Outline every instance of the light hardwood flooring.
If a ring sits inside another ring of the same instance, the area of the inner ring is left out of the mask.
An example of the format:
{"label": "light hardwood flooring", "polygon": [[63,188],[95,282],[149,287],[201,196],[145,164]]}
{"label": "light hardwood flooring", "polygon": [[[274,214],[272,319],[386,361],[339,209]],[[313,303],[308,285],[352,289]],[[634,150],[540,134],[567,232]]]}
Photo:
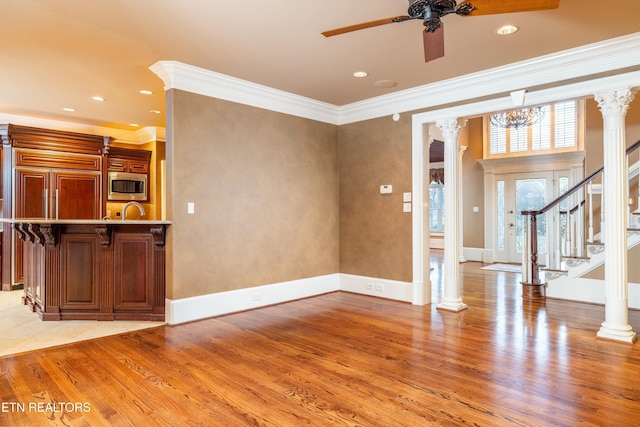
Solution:
{"label": "light hardwood flooring", "polygon": [[[349,293],[339,292],[172,327],[162,326],[1,358],[1,400],[0,425],[75,426],[376,426],[640,426],[640,346],[598,340],[595,335],[604,317],[604,307],[563,301],[523,302],[517,273],[481,270],[482,264],[471,262],[461,265],[462,296],[469,309],[458,313],[439,311],[434,305],[422,306]],[[441,295],[442,259],[434,253],[432,277],[436,299]],[[634,330],[640,329],[640,312],[632,311],[629,319]]]}

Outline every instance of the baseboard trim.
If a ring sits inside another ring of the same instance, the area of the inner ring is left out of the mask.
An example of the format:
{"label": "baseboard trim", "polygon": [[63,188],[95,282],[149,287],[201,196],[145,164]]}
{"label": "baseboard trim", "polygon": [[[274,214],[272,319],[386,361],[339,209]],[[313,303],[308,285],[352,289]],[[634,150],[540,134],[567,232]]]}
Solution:
{"label": "baseboard trim", "polygon": [[165,304],[166,310],[166,324],[174,325],[262,307],[336,291],[339,290],[339,274],[327,275],[285,282],[204,295],[174,300],[167,299]]}
{"label": "baseboard trim", "polygon": [[464,257],[467,261],[471,261],[484,262],[488,258],[487,254],[491,252],[484,248],[463,247],[463,253]]}
{"label": "baseboard trim", "polygon": [[[197,296],[174,300],[166,299],[165,306],[165,320],[168,325],[175,325],[253,309],[333,292],[340,290],[350,292],[408,302],[412,302],[412,283],[354,275],[336,273],[334,274],[254,287]],[[368,290],[368,284],[373,288]]]}
{"label": "baseboard trim", "polygon": [[340,290],[343,291],[378,297],[406,302],[412,302],[413,292],[412,283],[378,278],[346,274],[340,274]]}

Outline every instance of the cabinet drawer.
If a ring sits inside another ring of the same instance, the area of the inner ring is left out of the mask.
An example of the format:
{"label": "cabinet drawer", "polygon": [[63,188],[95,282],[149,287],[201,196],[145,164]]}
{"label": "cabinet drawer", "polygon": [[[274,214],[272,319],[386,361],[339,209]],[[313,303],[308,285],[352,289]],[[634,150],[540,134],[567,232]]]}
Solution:
{"label": "cabinet drawer", "polygon": [[123,159],[108,159],[108,169],[109,171],[122,172],[127,172],[127,161]]}
{"label": "cabinet drawer", "polygon": [[111,172],[118,172],[141,173],[148,173],[149,169],[149,162],[141,160],[137,160],[116,158],[109,158],[108,161],[108,170]]}
{"label": "cabinet drawer", "polygon": [[129,160],[129,172],[134,173],[147,173],[149,170],[149,163],[147,162],[141,161]]}

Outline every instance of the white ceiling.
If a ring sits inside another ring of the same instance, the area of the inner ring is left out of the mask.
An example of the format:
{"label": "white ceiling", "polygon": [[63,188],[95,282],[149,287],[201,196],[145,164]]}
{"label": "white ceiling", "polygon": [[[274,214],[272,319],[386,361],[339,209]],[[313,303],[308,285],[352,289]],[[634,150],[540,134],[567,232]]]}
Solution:
{"label": "white ceiling", "polygon": [[[203,0],[1,0],[2,20],[0,27],[0,113],[20,115],[132,130],[131,124],[165,127],[163,82],[148,68],[158,60],[174,60],[339,106],[409,88],[640,31],[640,0],[561,0],[557,10],[468,17],[449,15],[443,18],[445,29],[445,57],[424,64],[422,45],[422,23],[418,20],[381,26],[329,38],[321,36],[322,31],[377,19],[406,14],[408,0],[249,0],[237,1]],[[507,23],[519,26],[521,31],[507,37],[496,36],[495,29]],[[382,88],[373,84],[381,79],[398,82],[394,88]],[[368,71],[368,78],[356,79],[351,75],[358,70]],[[104,96],[105,102],[100,103],[89,99],[94,95]],[[142,89],[154,91],[152,96],[137,93]],[[76,108],[73,113],[63,111],[64,106]],[[149,110],[160,110],[162,114],[153,114]]]}

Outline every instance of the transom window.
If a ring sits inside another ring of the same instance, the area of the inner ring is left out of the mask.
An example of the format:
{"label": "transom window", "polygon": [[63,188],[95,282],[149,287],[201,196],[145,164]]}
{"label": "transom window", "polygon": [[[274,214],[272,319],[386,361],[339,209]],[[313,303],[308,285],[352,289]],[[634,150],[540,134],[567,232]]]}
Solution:
{"label": "transom window", "polygon": [[534,125],[517,128],[504,128],[493,125],[486,116],[485,125],[488,137],[485,144],[485,158],[520,156],[557,152],[578,151],[580,143],[579,139],[580,103],[574,100],[553,103],[541,106],[544,112],[544,118]]}

